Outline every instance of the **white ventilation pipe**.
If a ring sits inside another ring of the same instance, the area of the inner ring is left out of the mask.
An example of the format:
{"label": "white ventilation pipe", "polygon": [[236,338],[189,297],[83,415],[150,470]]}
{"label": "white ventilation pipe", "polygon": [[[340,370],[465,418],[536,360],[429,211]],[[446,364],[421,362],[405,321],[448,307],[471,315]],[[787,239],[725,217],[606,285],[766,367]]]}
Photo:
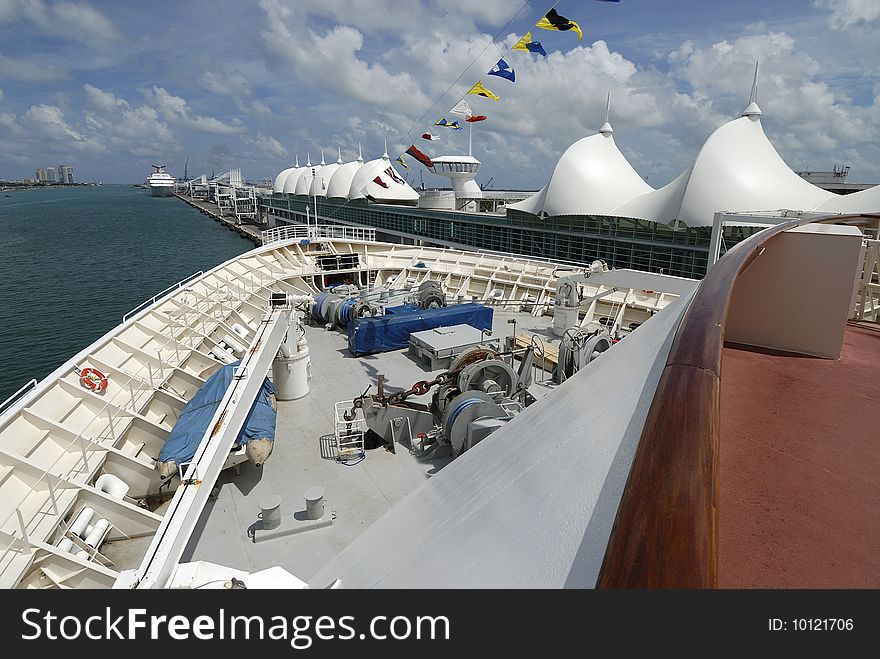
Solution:
{"label": "white ventilation pipe", "polygon": [[247,338],[248,331],[245,327],[238,323],[234,323],[232,326],[233,331],[241,338]]}
{"label": "white ventilation pipe", "polygon": [[129,491],[130,487],[127,483],[117,476],[108,473],[104,473],[95,482],[96,489],[112,497],[119,499],[123,499]]}

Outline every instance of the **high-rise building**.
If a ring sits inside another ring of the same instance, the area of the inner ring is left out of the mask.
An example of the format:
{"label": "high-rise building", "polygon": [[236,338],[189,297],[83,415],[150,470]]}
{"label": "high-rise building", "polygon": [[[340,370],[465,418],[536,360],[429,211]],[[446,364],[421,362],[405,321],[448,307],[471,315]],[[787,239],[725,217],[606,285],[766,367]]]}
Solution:
{"label": "high-rise building", "polygon": [[36,170],[35,178],[39,182],[47,182],[47,173],[45,169],[41,168]]}
{"label": "high-rise building", "polygon": [[55,168],[50,166],[46,168],[46,181],[49,183],[54,183],[58,182]]}
{"label": "high-rise building", "polygon": [[58,178],[60,183],[68,184],[72,184],[74,182],[73,175],[73,167],[69,165],[61,164],[58,167]]}

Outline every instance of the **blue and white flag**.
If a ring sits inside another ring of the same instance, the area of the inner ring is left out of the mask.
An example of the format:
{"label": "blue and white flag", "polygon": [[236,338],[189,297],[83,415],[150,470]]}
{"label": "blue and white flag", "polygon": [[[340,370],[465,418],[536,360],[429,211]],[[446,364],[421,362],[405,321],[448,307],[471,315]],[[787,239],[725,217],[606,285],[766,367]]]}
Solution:
{"label": "blue and white flag", "polygon": [[507,64],[502,57],[488,73],[488,75],[493,75],[504,78],[512,82],[515,82],[515,71]]}

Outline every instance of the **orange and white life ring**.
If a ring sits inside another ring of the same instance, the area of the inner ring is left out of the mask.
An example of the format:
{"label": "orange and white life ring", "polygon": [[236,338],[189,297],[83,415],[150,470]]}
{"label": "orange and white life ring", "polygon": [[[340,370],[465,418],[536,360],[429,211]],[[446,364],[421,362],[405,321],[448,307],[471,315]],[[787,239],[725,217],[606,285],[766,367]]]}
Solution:
{"label": "orange and white life ring", "polygon": [[80,372],[80,381],[83,386],[97,393],[101,393],[107,389],[108,383],[108,377],[95,368],[87,367]]}

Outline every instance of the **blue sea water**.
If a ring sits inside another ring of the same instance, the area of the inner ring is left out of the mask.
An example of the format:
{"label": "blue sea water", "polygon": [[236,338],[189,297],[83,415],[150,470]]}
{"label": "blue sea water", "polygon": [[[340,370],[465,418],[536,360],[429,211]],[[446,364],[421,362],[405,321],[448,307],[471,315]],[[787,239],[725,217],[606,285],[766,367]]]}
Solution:
{"label": "blue sea water", "polygon": [[251,242],[173,197],[155,198],[147,191],[123,185],[95,187],[19,191],[0,195],[0,393],[1,402],[31,378],[42,379],[68,359],[121,322],[125,313],[169,286],[199,270],[206,270],[255,247]]}

